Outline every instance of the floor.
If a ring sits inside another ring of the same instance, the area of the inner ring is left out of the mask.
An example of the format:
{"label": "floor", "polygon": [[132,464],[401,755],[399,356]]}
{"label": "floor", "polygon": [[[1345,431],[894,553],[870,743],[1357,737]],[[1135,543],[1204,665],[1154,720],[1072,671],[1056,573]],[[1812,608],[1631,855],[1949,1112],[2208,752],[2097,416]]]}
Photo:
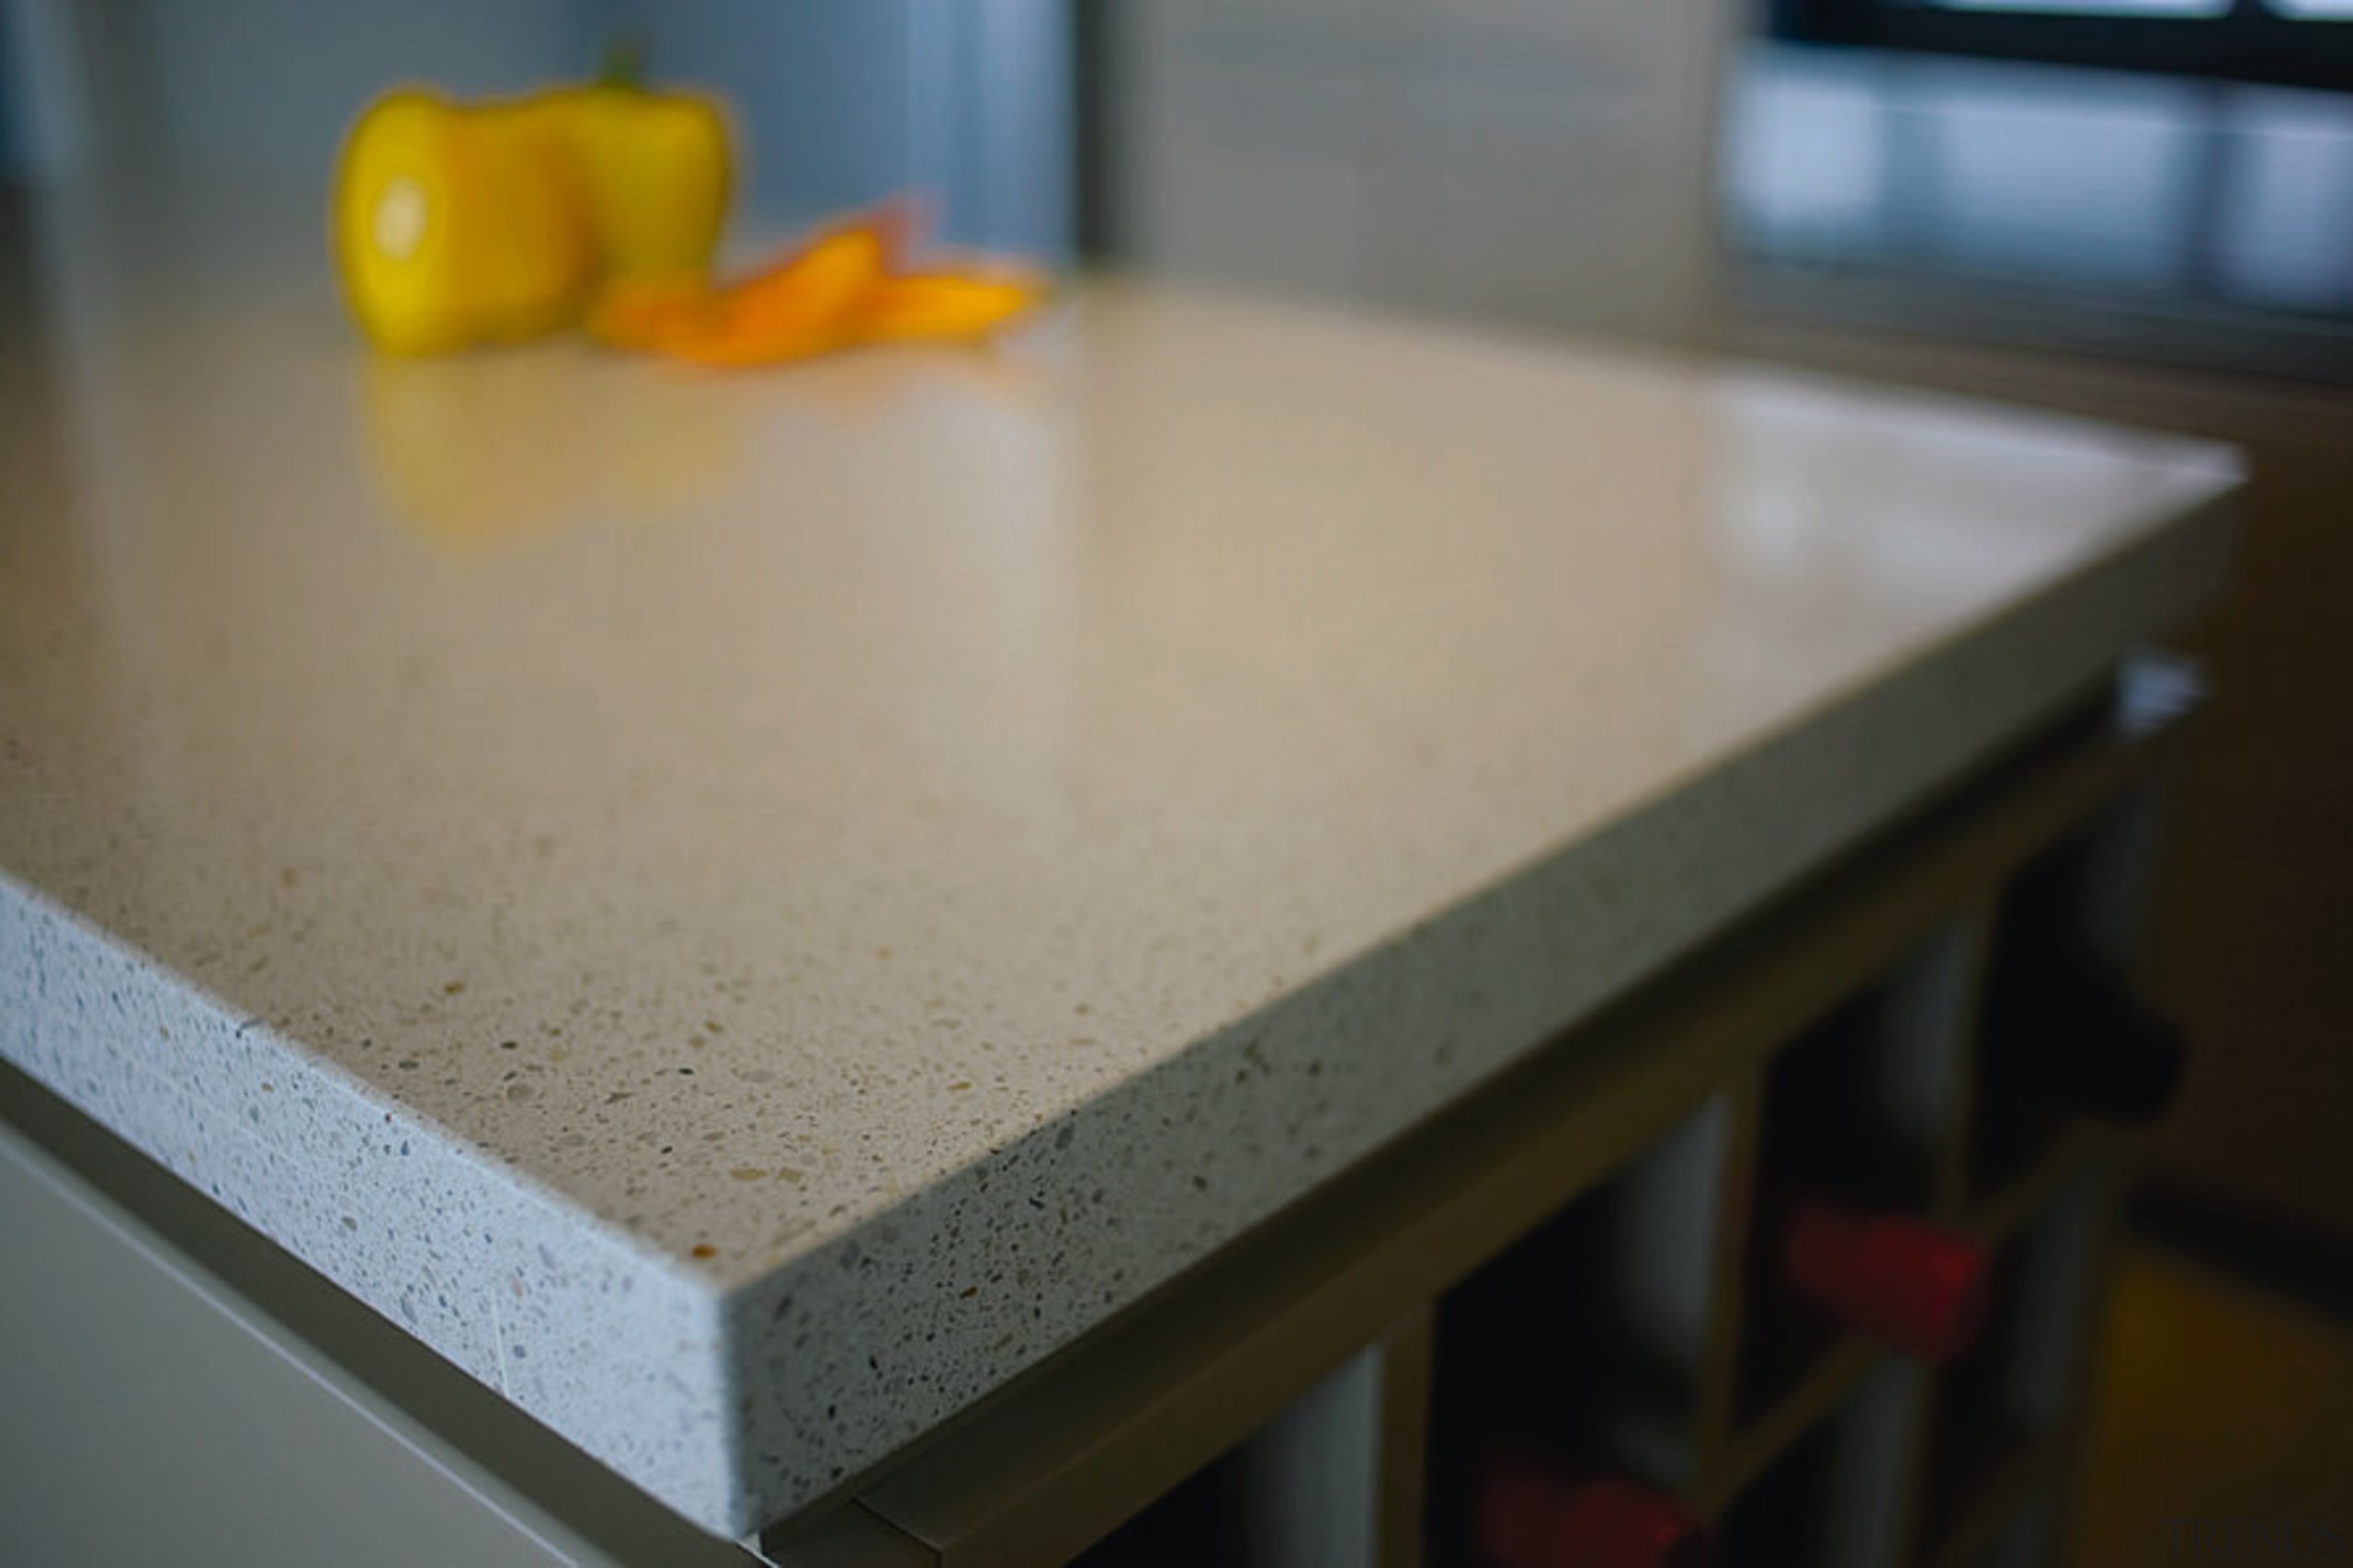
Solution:
{"label": "floor", "polygon": [[2200,1263],[2142,1242],[2128,1248],[2111,1307],[2083,1483],[2081,1568],[2176,1562],[2353,1561],[2353,1324],[2222,1274]]}

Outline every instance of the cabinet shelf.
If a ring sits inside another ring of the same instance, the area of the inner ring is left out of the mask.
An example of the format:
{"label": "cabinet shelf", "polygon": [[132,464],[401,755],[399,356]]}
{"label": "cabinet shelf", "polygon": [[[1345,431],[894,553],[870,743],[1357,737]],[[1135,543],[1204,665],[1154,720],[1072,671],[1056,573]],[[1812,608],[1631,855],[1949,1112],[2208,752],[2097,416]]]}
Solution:
{"label": "cabinet shelf", "polygon": [[1874,1370],[1888,1360],[1887,1353],[1862,1339],[1846,1335],[1836,1342],[1779,1400],[1733,1432],[1725,1444],[1717,1471],[1716,1493],[1722,1496],[1736,1496],[1812,1431]]}
{"label": "cabinet shelf", "polygon": [[2040,1213],[2062,1185],[2115,1150],[2118,1140],[2110,1131],[2078,1122],[2062,1129],[2039,1153],[2033,1161],[2015,1172],[2007,1181],[1975,1197],[1963,1210],[1960,1228],[1984,1246],[1999,1249]]}

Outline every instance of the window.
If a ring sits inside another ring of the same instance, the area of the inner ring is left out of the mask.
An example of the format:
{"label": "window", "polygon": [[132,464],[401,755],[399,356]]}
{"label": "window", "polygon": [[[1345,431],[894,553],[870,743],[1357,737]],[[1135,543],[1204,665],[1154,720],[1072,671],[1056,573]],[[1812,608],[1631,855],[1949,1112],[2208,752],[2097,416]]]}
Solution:
{"label": "window", "polygon": [[2232,0],[1927,0],[1927,4],[1941,9],[2077,16],[2212,17],[2228,15]]}
{"label": "window", "polygon": [[1785,40],[2012,59],[2353,91],[2353,0],[1768,0],[1770,33]]}

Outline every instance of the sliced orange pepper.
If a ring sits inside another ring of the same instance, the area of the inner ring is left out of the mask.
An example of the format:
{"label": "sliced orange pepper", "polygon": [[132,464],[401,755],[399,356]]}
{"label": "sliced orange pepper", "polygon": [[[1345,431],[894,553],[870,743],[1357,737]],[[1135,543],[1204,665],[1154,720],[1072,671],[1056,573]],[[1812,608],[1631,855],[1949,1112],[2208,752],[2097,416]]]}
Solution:
{"label": "sliced orange pepper", "polygon": [[718,297],[707,279],[699,275],[650,281],[625,281],[608,285],[583,324],[590,335],[611,347],[651,350],[666,339],[710,331],[718,308]]}
{"label": "sliced orange pepper", "polygon": [[824,234],[786,261],[722,291],[716,331],[666,341],[663,348],[708,364],[750,364],[801,358],[852,342],[856,306],[883,273],[886,240],[871,222],[860,222]]}
{"label": "sliced orange pepper", "polygon": [[941,272],[887,277],[878,280],[858,305],[860,336],[872,341],[967,341],[982,338],[1035,304],[1043,292],[1040,281],[1029,276],[1009,273],[998,276]]}
{"label": "sliced orange pepper", "polygon": [[1044,292],[1042,279],[1019,271],[901,273],[897,267],[911,221],[903,209],[888,208],[824,233],[767,268],[726,287],[714,289],[696,277],[631,282],[608,290],[590,315],[587,327],[602,341],[707,366],[739,367],[783,363],[868,342],[980,339],[1036,303]]}

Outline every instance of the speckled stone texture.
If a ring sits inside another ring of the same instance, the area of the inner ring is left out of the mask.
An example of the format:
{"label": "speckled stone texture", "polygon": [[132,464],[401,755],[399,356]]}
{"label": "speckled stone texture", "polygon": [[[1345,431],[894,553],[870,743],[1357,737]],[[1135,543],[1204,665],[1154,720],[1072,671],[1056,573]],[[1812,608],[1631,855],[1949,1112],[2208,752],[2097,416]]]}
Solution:
{"label": "speckled stone texture", "polygon": [[1097,287],[993,358],[883,353],[767,378],[686,379],[558,346],[417,366],[367,361],[311,286],[159,292],[127,270],[93,269],[0,404],[0,1052],[616,1470],[715,1532],[746,1532],[890,1451],[1467,1088],[1960,773],[2212,595],[2225,569],[2234,462],[2216,448],[1755,372],[1539,347],[1147,288]]}
{"label": "speckled stone texture", "polygon": [[723,1482],[733,1458],[726,1426],[720,1306],[702,1283],[338,1070],[315,1061],[256,1018],[243,1018],[13,882],[0,887],[0,995],[11,999],[0,1040],[7,1058],[449,1358],[691,1517],[717,1519],[736,1504]]}

